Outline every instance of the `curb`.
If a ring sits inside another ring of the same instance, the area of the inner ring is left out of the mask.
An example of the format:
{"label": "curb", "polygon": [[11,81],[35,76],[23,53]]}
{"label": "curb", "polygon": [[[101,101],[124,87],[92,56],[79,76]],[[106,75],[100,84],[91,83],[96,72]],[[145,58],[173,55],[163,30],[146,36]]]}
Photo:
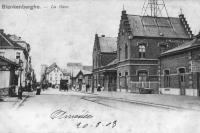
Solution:
{"label": "curb", "polygon": [[[116,99],[114,100],[118,100],[122,102],[126,102],[138,104],[149,106],[163,108],[177,110],[177,109],[186,110],[200,111],[199,109],[195,109],[191,108],[183,107],[173,105],[163,104],[152,102],[150,102],[142,100],[132,99],[120,98],[109,96],[103,96],[104,97],[109,98],[111,100]],[[103,95],[101,95],[97,93],[92,93],[82,92],[78,92],[80,93],[89,94],[98,96],[102,96]]]}
{"label": "curb", "polygon": [[29,96],[30,95],[26,95],[24,98],[24,99],[21,100],[15,104],[14,109],[18,109],[24,102]]}

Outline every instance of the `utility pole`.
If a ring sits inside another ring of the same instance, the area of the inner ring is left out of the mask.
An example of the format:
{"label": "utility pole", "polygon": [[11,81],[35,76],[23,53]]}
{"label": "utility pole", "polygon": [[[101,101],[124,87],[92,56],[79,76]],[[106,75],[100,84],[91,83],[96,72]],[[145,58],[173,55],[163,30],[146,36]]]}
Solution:
{"label": "utility pole", "polygon": [[[158,17],[162,17],[164,14],[167,18],[169,16],[166,8],[164,0],[145,0],[145,1],[143,5],[142,12],[142,16],[147,16]],[[165,15],[164,13],[163,11],[165,11]]]}

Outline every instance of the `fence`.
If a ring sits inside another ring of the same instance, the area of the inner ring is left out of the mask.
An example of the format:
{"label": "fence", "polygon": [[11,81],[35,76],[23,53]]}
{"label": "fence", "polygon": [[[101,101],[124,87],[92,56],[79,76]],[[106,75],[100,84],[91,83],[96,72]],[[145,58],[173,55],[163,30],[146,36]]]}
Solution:
{"label": "fence", "polygon": [[139,93],[141,89],[149,89],[154,90],[154,92],[155,94],[158,90],[159,86],[159,82],[148,81],[146,82],[135,82],[131,81],[128,87],[128,90],[130,90],[130,92],[134,92]]}

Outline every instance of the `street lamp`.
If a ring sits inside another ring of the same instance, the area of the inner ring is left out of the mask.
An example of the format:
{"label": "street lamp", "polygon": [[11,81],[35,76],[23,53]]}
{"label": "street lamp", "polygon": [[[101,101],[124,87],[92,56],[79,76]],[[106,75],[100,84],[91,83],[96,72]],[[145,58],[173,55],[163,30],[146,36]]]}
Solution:
{"label": "street lamp", "polygon": [[21,82],[22,78],[21,75],[22,77],[23,65],[23,61],[19,59],[19,64],[20,78],[20,86],[18,90],[18,95],[19,99],[22,99],[22,86]]}

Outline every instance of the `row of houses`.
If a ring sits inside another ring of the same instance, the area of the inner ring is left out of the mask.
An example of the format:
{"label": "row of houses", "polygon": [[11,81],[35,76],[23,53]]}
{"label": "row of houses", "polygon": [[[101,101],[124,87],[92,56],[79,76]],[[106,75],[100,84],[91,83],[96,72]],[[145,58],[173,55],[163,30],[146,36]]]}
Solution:
{"label": "row of houses", "polygon": [[170,94],[180,95],[199,96],[200,94],[200,56],[199,52],[200,44],[200,35],[194,36],[185,17],[182,13],[177,17],[168,17],[146,16],[127,14],[126,10],[122,9],[118,35],[117,37],[107,37],[104,35],[95,34],[92,60],[93,58],[93,74],[92,79],[93,91],[95,91],[99,83],[106,91],[118,91],[140,93],[142,89],[151,91],[151,93]]}
{"label": "row of houses", "polygon": [[[48,84],[48,86],[50,86],[54,88],[60,88],[61,80],[65,81],[71,89],[71,87],[72,87],[77,90],[81,91],[86,90],[86,86],[90,86],[91,89],[91,87],[92,67],[90,66],[84,66],[80,63],[67,63],[67,68],[65,69],[61,68],[55,63],[54,63],[49,66],[45,65],[42,65],[41,74],[41,83],[44,84]],[[89,92],[89,89],[88,90]]]}
{"label": "row of houses", "polygon": [[30,45],[19,37],[15,35],[6,34],[3,29],[0,29],[0,95],[16,95],[18,91],[18,88],[21,87],[24,89],[32,89],[29,87],[35,82],[36,82],[35,74],[31,64],[31,60],[30,51],[31,50]]}

